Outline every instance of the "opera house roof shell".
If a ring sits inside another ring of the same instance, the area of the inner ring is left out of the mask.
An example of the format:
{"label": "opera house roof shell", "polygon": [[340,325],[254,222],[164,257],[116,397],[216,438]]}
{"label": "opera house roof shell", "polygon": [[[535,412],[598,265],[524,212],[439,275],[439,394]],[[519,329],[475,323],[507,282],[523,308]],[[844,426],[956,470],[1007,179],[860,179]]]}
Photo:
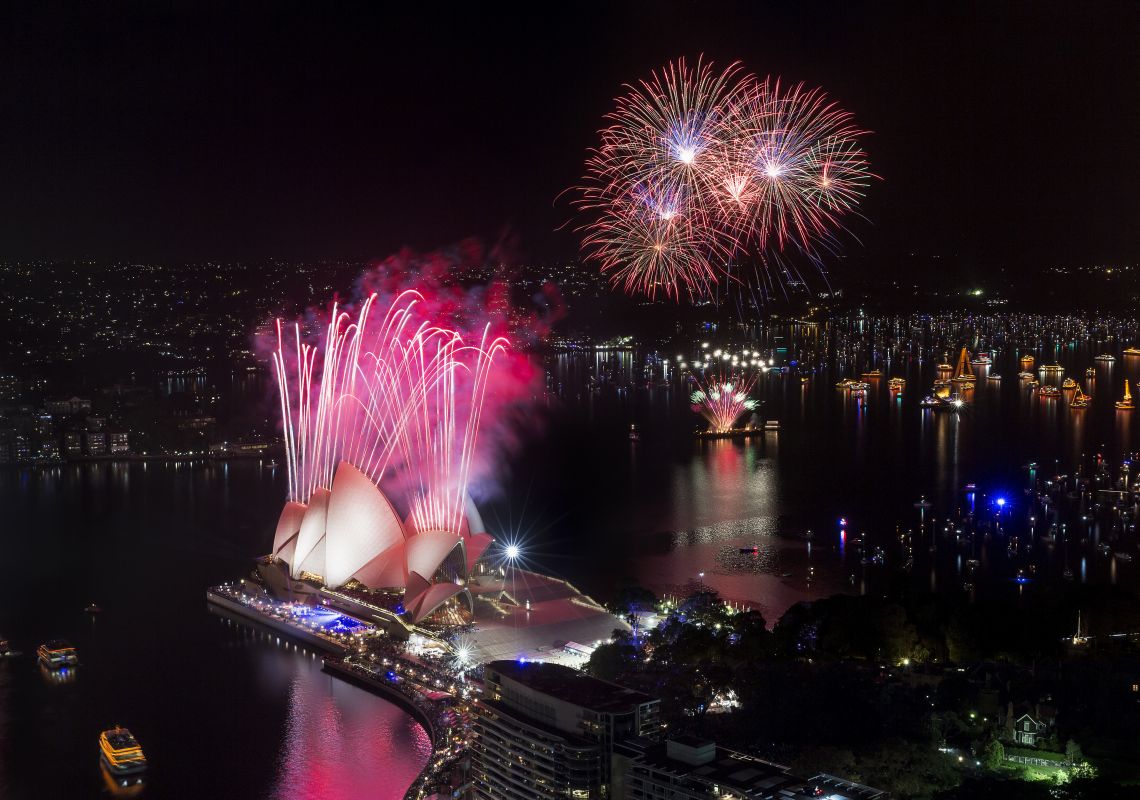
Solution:
{"label": "opera house roof shell", "polygon": [[404,610],[417,623],[465,588],[459,580],[434,580],[442,565],[458,551],[459,577],[464,578],[494,539],[481,530],[483,524],[469,499],[460,531],[417,531],[410,519],[404,523],[389,500],[366,474],[344,461],[338,465],[330,489],[318,488],[306,504],[292,501],[286,503],[279,518],[273,542],[273,555],[287,564],[294,579],[306,574],[320,577],[327,587],[337,589],[353,579],[370,589],[404,590]]}

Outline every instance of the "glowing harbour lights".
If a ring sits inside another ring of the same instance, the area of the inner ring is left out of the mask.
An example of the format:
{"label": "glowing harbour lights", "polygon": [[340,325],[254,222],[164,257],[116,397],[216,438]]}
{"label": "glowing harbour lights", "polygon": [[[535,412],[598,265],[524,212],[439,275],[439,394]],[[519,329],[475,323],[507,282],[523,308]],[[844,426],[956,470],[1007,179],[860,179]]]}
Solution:
{"label": "glowing harbour lights", "polygon": [[781,85],[780,79],[759,79],[735,63],[719,72],[700,58],[694,67],[679,58],[621,95],[586,163],[586,174],[574,203],[585,215],[582,248],[625,292],[655,296],[659,290],[671,298],[706,296],[720,285],[747,286],[752,276],[742,274],[739,263],[757,263],[755,276],[763,289],[795,275],[784,256],[794,251],[819,267],[822,253],[835,251],[844,216],[856,208],[872,176],[859,139],[865,133],[853,124],[852,117],[816,89]]}

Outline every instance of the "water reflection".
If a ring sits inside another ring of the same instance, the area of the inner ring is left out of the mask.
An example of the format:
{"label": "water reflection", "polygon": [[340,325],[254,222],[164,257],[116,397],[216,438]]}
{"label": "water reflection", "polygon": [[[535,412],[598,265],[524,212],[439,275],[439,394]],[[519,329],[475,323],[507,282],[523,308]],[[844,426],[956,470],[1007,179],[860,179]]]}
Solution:
{"label": "water reflection", "polygon": [[[271,797],[293,800],[326,800],[330,798],[373,797],[381,800],[401,798],[429,757],[431,749],[430,739],[424,729],[409,716],[378,698],[370,697],[359,689],[321,672],[319,659],[298,658],[288,661],[288,707],[285,728]],[[265,664],[270,670],[278,665]]]}

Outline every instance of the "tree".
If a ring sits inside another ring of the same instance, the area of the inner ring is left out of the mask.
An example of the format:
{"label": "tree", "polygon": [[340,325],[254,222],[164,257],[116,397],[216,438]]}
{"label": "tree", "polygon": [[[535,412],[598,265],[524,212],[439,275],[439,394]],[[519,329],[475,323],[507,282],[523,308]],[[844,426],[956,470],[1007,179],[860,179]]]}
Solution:
{"label": "tree", "polygon": [[1004,746],[1000,740],[995,737],[991,739],[985,747],[984,752],[984,763],[987,770],[996,771],[1002,768],[1005,764],[1006,755]]}
{"label": "tree", "polygon": [[1074,739],[1069,739],[1066,744],[1065,749],[1066,762],[1071,766],[1077,765],[1084,761],[1083,752],[1078,742]]}

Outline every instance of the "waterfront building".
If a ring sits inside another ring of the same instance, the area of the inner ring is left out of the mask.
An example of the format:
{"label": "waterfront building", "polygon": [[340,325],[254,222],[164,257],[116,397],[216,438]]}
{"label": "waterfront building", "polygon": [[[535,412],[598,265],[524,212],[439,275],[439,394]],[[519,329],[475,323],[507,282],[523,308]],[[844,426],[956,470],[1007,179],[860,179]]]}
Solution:
{"label": "waterfront building", "polygon": [[482,800],[561,800],[565,798],[602,798],[611,796],[611,766],[615,746],[634,738],[655,736],[660,729],[659,699],[588,676],[564,665],[516,660],[491,662],[484,667],[484,694],[474,705],[474,737],[471,749],[471,795]]}
{"label": "waterfront building", "polygon": [[613,759],[613,797],[617,800],[878,800],[887,797],[885,792],[825,774],[806,779],[793,776],[786,767],[718,746],[713,742],[686,735],[659,742],[648,739],[635,739],[616,745]]}

